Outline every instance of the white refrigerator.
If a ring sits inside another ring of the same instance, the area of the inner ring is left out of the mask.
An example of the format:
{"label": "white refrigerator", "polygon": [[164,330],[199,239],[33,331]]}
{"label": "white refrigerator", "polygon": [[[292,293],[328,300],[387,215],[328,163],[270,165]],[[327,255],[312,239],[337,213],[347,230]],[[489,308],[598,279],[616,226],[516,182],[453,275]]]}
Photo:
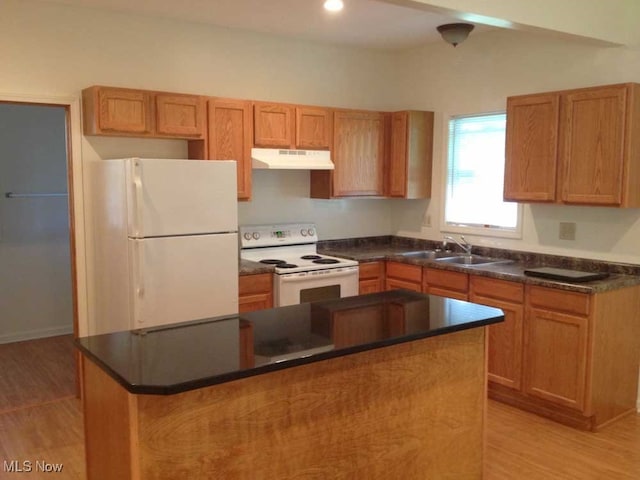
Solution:
{"label": "white refrigerator", "polygon": [[88,196],[92,227],[91,257],[89,277],[92,281],[90,304],[89,335],[118,331],[153,327],[216,316],[230,315],[238,313],[238,259],[236,161],[213,161],[128,158],[90,162],[88,170],[90,192]]}

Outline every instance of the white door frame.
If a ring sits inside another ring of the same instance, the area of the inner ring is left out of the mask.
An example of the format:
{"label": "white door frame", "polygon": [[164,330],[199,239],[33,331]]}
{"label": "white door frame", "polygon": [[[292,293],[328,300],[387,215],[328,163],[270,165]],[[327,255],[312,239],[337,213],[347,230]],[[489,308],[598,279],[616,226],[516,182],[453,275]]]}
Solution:
{"label": "white door frame", "polygon": [[71,254],[71,275],[73,288],[74,337],[87,335],[88,315],[88,292],[86,266],[87,268],[86,254],[84,202],[83,193],[83,174],[81,149],[82,141],[80,98],[17,94],[0,92],[0,102],[65,106],[67,113],[67,174],[69,189],[69,201]]}

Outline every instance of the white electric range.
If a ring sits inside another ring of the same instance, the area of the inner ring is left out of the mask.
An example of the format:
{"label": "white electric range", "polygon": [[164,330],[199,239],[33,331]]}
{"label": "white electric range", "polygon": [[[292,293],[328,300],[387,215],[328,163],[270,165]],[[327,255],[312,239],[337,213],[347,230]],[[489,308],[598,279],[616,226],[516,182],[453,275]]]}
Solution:
{"label": "white electric range", "polygon": [[294,224],[254,225],[240,227],[240,258],[274,266],[274,306],[283,306],[314,301],[358,295],[358,274],[359,270],[357,261],[317,254],[317,245],[318,237],[315,225],[310,223],[298,223]]}

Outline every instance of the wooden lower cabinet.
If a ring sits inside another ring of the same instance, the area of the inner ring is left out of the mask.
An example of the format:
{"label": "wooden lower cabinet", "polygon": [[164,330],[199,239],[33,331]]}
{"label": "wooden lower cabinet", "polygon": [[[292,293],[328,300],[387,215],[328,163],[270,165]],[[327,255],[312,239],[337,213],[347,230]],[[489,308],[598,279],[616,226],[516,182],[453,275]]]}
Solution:
{"label": "wooden lower cabinet", "polygon": [[386,261],[386,273],[385,286],[386,290],[403,289],[419,292],[423,291],[421,283],[422,277],[422,266],[413,265],[390,261]]}
{"label": "wooden lower cabinet", "polygon": [[[638,365],[640,361],[640,290],[639,286],[589,294],[531,285],[525,287],[524,304],[521,388],[490,376],[489,395],[493,398],[545,416],[574,427],[590,430],[595,430],[622,416],[635,411],[638,385]],[[506,350],[496,355],[506,358],[510,352]],[[489,346],[491,363],[492,348],[490,335]],[[518,336],[515,327],[512,332],[514,339]]]}
{"label": "wooden lower cabinet", "polygon": [[588,353],[587,347],[588,339],[589,318],[529,307],[527,311],[526,340],[525,352],[526,360],[525,393],[584,413],[586,400],[585,394]]}
{"label": "wooden lower cabinet", "polygon": [[273,276],[270,272],[265,274],[245,275],[239,277],[239,312],[242,313],[258,310],[272,308],[273,306]]}
{"label": "wooden lower cabinet", "polygon": [[377,293],[385,290],[385,262],[381,261],[374,261],[370,262],[364,262],[359,264],[359,294]]}
{"label": "wooden lower cabinet", "polygon": [[422,292],[430,294],[443,296],[460,300],[468,300],[469,279],[469,275],[465,273],[429,268],[424,268],[422,283]]}
{"label": "wooden lower cabinet", "polygon": [[524,285],[519,283],[471,275],[469,301],[498,308],[504,311],[504,322],[488,326],[488,381],[519,391],[522,387],[523,326],[524,316]]}

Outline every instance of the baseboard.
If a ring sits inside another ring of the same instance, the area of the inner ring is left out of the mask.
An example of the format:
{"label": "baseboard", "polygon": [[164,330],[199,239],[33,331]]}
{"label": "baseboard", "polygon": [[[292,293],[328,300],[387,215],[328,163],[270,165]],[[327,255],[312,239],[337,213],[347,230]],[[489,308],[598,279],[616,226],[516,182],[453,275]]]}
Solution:
{"label": "baseboard", "polygon": [[11,333],[0,335],[0,344],[10,343],[23,341],[54,336],[64,335],[73,333],[73,326],[66,326],[42,329]]}

